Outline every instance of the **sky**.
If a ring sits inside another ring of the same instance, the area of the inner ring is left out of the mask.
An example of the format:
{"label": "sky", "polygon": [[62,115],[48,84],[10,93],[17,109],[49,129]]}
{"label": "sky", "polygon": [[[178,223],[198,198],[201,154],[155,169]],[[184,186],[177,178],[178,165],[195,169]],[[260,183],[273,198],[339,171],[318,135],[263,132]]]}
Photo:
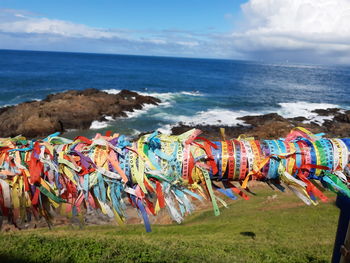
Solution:
{"label": "sky", "polygon": [[0,0],[0,49],[38,50],[145,55],[187,57],[241,59],[262,61],[345,64],[350,64],[350,0],[178,0],[174,1],[166,0],[62,0],[58,1],[48,0],[44,1],[34,0]]}

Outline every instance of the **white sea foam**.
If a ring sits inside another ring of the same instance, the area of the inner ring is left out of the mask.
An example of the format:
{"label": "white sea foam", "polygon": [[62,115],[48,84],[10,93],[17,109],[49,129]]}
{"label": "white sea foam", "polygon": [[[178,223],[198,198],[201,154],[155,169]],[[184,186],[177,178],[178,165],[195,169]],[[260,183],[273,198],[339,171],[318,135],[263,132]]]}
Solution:
{"label": "white sea foam", "polygon": [[325,120],[331,120],[334,118],[331,116],[321,116],[316,113],[312,112],[313,110],[320,109],[335,108],[339,108],[340,106],[335,104],[323,103],[313,103],[302,101],[298,101],[300,102],[278,103],[281,107],[280,109],[276,111],[277,113],[286,118],[291,118],[301,116],[306,118],[309,119],[303,122],[306,123],[315,122],[321,125],[323,124]]}
{"label": "white sea foam", "polygon": [[157,129],[157,131],[158,131],[163,134],[167,135],[171,135],[172,132],[171,131],[172,127],[174,127],[174,125],[168,124],[165,125]]}
{"label": "white sea foam", "polygon": [[132,129],[130,136],[136,136],[140,134],[141,132],[140,131],[136,129]]}
{"label": "white sea foam", "polygon": [[134,118],[138,117],[143,114],[147,112],[149,110],[155,107],[156,107],[156,105],[148,104],[146,105],[141,109],[140,110],[136,109],[131,112],[126,112],[127,116],[127,118]]}
{"label": "white sea foam", "polygon": [[215,109],[210,109],[206,111],[201,111],[197,113],[192,116],[178,115],[170,115],[163,112],[155,114],[156,117],[164,119],[173,123],[174,124],[169,124],[163,125],[157,129],[161,134],[171,135],[171,129],[175,126],[180,122],[186,125],[218,125],[227,126],[246,125],[243,120],[238,120],[238,118],[248,115],[256,115],[259,113],[255,113],[241,110],[242,111],[232,111],[223,109],[213,108]]}
{"label": "white sea foam", "polygon": [[[226,126],[245,125],[245,124],[242,120],[238,120],[238,118],[249,114],[251,115],[254,113],[250,112],[241,110],[242,111],[233,111],[224,109],[215,108],[205,111],[200,111],[195,114],[190,116],[182,115],[172,115],[162,112],[156,114],[153,116],[163,119],[177,123],[179,122],[190,125],[222,125]],[[170,128],[165,126],[165,130],[159,130],[162,132],[166,132]]]}
{"label": "white sea foam", "polygon": [[106,121],[96,121],[96,120],[92,122],[90,128],[91,129],[100,129],[108,127],[108,122]]}
{"label": "white sea foam", "polygon": [[[126,119],[127,118],[136,118],[144,114],[145,114],[151,109],[161,106],[161,104],[157,105],[149,104],[145,104],[142,109],[138,110],[139,109],[135,109],[131,112],[125,112],[127,115]],[[165,105],[166,107],[166,104]]]}
{"label": "white sea foam", "polygon": [[105,118],[109,121],[113,121],[115,119],[111,116],[105,116]]}
{"label": "white sea foam", "polygon": [[[204,94],[203,94],[198,91],[191,91],[171,92],[156,92],[138,91],[134,91],[141,95],[146,96],[152,96],[160,99],[163,101],[170,101],[176,99],[176,97],[183,96],[196,96],[194,97],[204,96]],[[114,89],[109,89],[105,90],[102,90],[110,94],[117,94],[122,90]]]}
{"label": "white sea foam", "polygon": [[185,120],[186,123],[190,123],[207,125],[212,124],[217,125],[234,126],[239,124],[244,126],[244,122],[242,120],[238,120],[238,118],[253,113],[246,111],[241,110],[239,111],[233,111],[224,109],[214,108],[215,109],[210,109],[206,111],[202,111],[197,113],[196,115]]}
{"label": "white sea foam", "polygon": [[184,91],[179,93],[183,95],[194,96],[204,96],[204,94],[199,92],[200,91],[194,91],[190,92]]}
{"label": "white sea foam", "polygon": [[189,96],[198,97],[203,96],[205,95],[197,91],[187,92],[189,91],[173,92],[167,92],[161,93],[153,92],[147,93],[149,92],[140,92],[136,91],[140,94],[146,96],[152,96],[160,99],[164,101],[167,101],[176,99],[177,97],[184,96]]}
{"label": "white sea foam", "polygon": [[309,123],[314,122],[320,125],[321,125],[327,120],[333,120],[333,116],[316,116],[312,117],[308,120],[303,121],[303,123]]}
{"label": "white sea foam", "polygon": [[170,92],[162,93],[157,93],[153,92],[153,93],[140,92],[138,93],[144,96],[150,96],[155,97],[159,99],[163,102],[170,102],[175,100],[177,96],[178,97],[181,96],[181,93],[174,93]]}
{"label": "white sea foam", "polygon": [[302,116],[308,118],[318,114],[312,112],[313,110],[320,109],[335,108],[339,107],[339,105],[324,103],[313,103],[302,101],[297,102],[279,103],[281,109],[277,110],[277,113],[287,118],[291,118],[299,116]]}
{"label": "white sea foam", "polygon": [[[127,115],[127,117],[120,117],[117,119],[125,119],[136,118],[142,115],[147,113],[150,109],[157,107],[157,105],[149,104],[145,104],[142,109],[138,110],[138,109],[133,110],[135,111],[129,112],[130,111],[125,112]],[[96,120],[91,123],[90,129],[100,129],[108,127],[110,123],[116,120],[111,116],[105,116],[105,119],[108,121],[98,121]],[[167,104],[164,105],[167,106]]]}
{"label": "white sea foam", "polygon": [[109,89],[105,90],[101,90],[109,94],[117,94],[122,90],[114,89]]}
{"label": "white sea foam", "polygon": [[206,111],[201,111],[191,116],[179,115],[170,115],[164,112],[157,113],[155,116],[156,117],[171,121],[175,124],[171,125],[166,125],[158,130],[163,133],[169,134],[170,130],[176,123],[181,122],[188,125],[220,125],[227,126],[246,125],[244,121],[238,119],[238,118],[249,115],[259,115],[276,112],[280,115],[286,118],[290,118],[302,116],[308,119],[305,123],[315,122],[322,125],[325,120],[332,120],[333,116],[320,116],[312,111],[316,109],[323,109],[339,107],[340,106],[334,104],[301,102],[294,103],[280,103],[280,109],[274,109],[262,111],[252,111],[238,110],[238,111],[216,108],[209,109]]}

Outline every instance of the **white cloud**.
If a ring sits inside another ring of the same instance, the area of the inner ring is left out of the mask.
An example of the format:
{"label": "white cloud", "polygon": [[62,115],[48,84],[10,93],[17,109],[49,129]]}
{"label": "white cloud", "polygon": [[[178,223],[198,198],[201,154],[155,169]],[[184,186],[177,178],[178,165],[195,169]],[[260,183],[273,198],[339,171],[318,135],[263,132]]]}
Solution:
{"label": "white cloud", "polygon": [[47,34],[65,37],[88,38],[92,39],[109,38],[120,37],[121,35],[119,33],[104,29],[89,27],[82,24],[78,24],[67,21],[35,16],[35,15],[17,10],[6,10],[2,9],[4,10],[0,10],[0,32],[7,33],[15,33],[38,34]]}
{"label": "white cloud", "polygon": [[242,28],[232,33],[234,47],[248,56],[266,58],[277,55],[282,59],[285,58],[298,59],[298,56],[302,56],[300,59],[312,58],[321,61],[350,63],[350,0],[252,0],[242,5],[242,9],[245,21],[241,21]]}
{"label": "white cloud", "polygon": [[[0,9],[0,48],[23,49],[46,50],[71,51],[135,54],[185,56],[202,57],[210,48],[206,42],[209,40],[199,34],[188,31],[178,30],[143,30],[115,29],[94,28],[83,24],[79,24],[68,21],[47,18],[20,10]],[[221,55],[213,49],[209,54],[213,57],[217,57]]]}
{"label": "white cloud", "polygon": [[49,34],[58,35],[66,37],[74,37],[99,38],[109,38],[118,37],[118,34],[106,31],[88,27],[84,25],[72,23],[60,20],[55,20],[44,18],[25,19],[22,15],[17,14],[16,16],[24,19],[15,22],[5,23],[0,24],[0,31],[10,33],[17,33],[40,34]]}

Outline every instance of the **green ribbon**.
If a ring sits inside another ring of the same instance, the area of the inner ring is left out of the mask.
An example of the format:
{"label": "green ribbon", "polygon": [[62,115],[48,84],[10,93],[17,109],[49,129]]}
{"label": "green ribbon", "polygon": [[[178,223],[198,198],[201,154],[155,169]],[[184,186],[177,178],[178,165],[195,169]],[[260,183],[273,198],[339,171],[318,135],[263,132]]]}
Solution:
{"label": "green ribbon", "polygon": [[202,172],[205,179],[207,188],[209,192],[209,193],[212,203],[214,211],[214,215],[217,216],[221,215],[220,214],[220,211],[218,206],[217,204],[216,197],[213,190],[212,185],[212,184],[208,171],[202,168],[200,168]]}
{"label": "green ribbon", "polygon": [[66,200],[63,199],[55,195],[49,191],[41,185],[37,187],[39,188],[39,189],[41,193],[42,193],[49,198],[57,203],[66,203]]}
{"label": "green ribbon", "polygon": [[327,184],[329,189],[334,192],[336,193],[340,192],[345,195],[349,197],[350,199],[350,191],[346,185],[335,175],[329,172],[324,172],[324,175],[328,177],[333,183],[334,184],[330,184],[330,183],[326,181]]}

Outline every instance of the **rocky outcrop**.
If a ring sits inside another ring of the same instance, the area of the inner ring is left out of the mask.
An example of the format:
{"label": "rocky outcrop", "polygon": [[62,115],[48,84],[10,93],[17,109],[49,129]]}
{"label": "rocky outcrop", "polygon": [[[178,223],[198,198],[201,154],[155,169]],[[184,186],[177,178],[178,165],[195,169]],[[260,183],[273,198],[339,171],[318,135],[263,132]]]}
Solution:
{"label": "rocky outcrop", "polygon": [[[42,101],[34,101],[22,103],[18,105],[0,108],[0,137],[12,137],[21,134],[29,138],[44,137],[54,132],[58,131],[63,132],[70,129],[89,129],[93,120],[106,121],[106,116],[110,116],[114,118],[127,116],[127,112],[131,112],[137,109],[142,109],[145,104],[152,104],[157,105],[161,100],[150,96],[142,96],[135,92],[124,90],[117,94],[111,94],[95,89],[88,89],[81,91],[75,90],[49,95]],[[220,136],[219,128],[224,127],[228,138],[235,138],[242,134],[249,136],[253,136],[258,139],[270,139],[274,138],[285,137],[293,127],[301,126],[307,128],[315,133],[324,132],[330,137],[350,137],[350,110],[344,110],[336,108],[328,109],[315,109],[313,113],[326,118],[322,124],[316,122],[305,117],[285,118],[276,113],[254,116],[246,116],[239,118],[245,125],[229,126],[207,125],[187,125],[180,123],[176,126],[172,128],[172,133],[176,135],[184,132],[194,127],[202,130],[205,135],[208,139],[217,140],[221,139]]]}
{"label": "rocky outcrop", "polygon": [[152,104],[157,105],[161,100],[150,96],[142,96],[135,92],[124,90],[117,94],[111,94],[95,89],[87,89],[82,91],[73,90],[61,93],[48,95],[44,100],[27,102],[14,106],[5,107],[0,109],[0,137],[11,137],[21,134],[27,137],[32,138],[42,136],[46,136],[51,133],[58,131],[63,132],[69,129],[88,129],[93,121],[97,120],[101,121],[105,120],[105,116],[110,116],[114,118],[123,116],[127,116],[126,112],[131,112],[136,109],[142,109],[145,104]]}
{"label": "rocky outcrop", "polygon": [[213,140],[221,140],[219,128],[223,127],[228,138],[236,138],[240,135],[243,134],[247,136],[252,136],[258,139],[275,139],[286,136],[293,127],[301,126],[306,128],[315,133],[325,132],[328,137],[350,137],[350,110],[346,111],[339,109],[332,108],[330,109],[322,109],[316,110],[313,112],[322,117],[326,116],[330,118],[326,120],[321,124],[303,117],[289,118],[284,118],[276,113],[254,116],[245,116],[238,119],[243,120],[245,125],[231,126],[199,125],[196,126],[180,124],[172,128],[172,133],[175,135],[180,134],[194,127],[202,130],[207,138]]}

